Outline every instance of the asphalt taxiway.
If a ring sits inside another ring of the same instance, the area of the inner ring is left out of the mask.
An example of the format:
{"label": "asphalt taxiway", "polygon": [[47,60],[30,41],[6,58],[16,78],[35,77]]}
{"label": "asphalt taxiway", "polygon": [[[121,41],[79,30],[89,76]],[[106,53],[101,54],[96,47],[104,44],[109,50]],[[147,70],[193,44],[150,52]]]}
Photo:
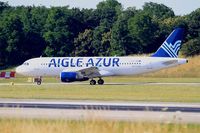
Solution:
{"label": "asphalt taxiway", "polygon": [[[126,82],[126,83],[112,82],[114,83],[110,82],[108,83],[103,84],[106,85],[187,85],[192,86],[190,85],[195,86],[200,86],[200,83],[191,83],[187,82],[189,83],[185,82],[180,83],[166,82]],[[40,85],[89,85],[89,83],[83,82],[76,82],[72,83],[43,83]],[[0,86],[8,86],[12,85],[21,86],[27,86],[38,85],[35,83],[16,83],[10,82],[12,83],[0,83]]]}
{"label": "asphalt taxiway", "polygon": [[17,99],[0,99],[0,117],[19,118],[36,118],[59,119],[100,119],[111,120],[134,121],[144,121],[161,122],[165,122],[192,123],[200,123],[200,103],[178,103],[146,102],[140,102],[110,101],[76,101],[54,100],[39,100],[21,99],[23,100]]}

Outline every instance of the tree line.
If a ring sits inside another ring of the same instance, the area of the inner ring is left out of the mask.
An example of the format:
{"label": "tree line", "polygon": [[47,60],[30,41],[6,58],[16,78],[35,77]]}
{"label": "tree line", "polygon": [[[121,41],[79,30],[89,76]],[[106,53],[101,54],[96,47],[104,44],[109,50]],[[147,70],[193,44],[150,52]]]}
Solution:
{"label": "tree line", "polygon": [[142,9],[136,9],[134,6],[124,9],[122,4],[115,0],[107,0],[99,3],[95,9],[88,9],[70,8],[69,6],[48,8],[43,6],[20,6],[14,7],[4,2],[0,2],[0,66],[8,66],[20,64],[26,60],[34,57],[45,56],[119,56],[135,54],[150,53],[155,52],[173,29],[177,27],[182,27],[186,29],[183,48],[181,50],[182,54],[186,56],[192,56],[200,53],[200,8],[187,15],[181,16],[176,16],[171,8],[164,5],[151,2],[144,4]]}

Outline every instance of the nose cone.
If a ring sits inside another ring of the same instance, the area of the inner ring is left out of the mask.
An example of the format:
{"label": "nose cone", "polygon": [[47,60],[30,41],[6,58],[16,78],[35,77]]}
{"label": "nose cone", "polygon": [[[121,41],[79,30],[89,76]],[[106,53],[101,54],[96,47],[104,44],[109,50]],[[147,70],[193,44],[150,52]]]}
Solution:
{"label": "nose cone", "polygon": [[15,71],[16,71],[16,73],[20,74],[21,72],[21,68],[22,67],[18,66]]}
{"label": "nose cone", "polygon": [[22,66],[18,66],[16,69],[16,73],[21,75],[25,75],[26,73],[26,72]]}

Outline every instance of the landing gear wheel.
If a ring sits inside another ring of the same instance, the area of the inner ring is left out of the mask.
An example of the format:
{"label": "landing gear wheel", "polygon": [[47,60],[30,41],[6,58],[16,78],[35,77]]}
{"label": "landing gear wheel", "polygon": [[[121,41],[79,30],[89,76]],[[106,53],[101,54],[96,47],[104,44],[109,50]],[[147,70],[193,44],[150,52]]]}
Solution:
{"label": "landing gear wheel", "polygon": [[90,85],[96,85],[96,81],[95,80],[91,80],[90,83]]}
{"label": "landing gear wheel", "polygon": [[104,80],[103,79],[99,79],[98,82],[99,85],[103,85],[104,84]]}
{"label": "landing gear wheel", "polygon": [[37,81],[37,85],[41,85],[41,80],[39,81]]}
{"label": "landing gear wheel", "polygon": [[36,78],[34,78],[34,83],[35,81],[37,85],[41,85],[42,81],[42,78],[40,77]]}

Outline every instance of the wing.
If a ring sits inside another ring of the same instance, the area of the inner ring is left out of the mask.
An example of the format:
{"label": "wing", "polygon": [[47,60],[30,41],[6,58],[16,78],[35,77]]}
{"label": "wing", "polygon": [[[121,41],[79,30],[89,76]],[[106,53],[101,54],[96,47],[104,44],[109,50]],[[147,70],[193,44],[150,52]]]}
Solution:
{"label": "wing", "polygon": [[83,76],[86,77],[91,78],[100,77],[111,76],[114,74],[108,71],[102,70],[101,70],[97,67],[89,67],[87,68],[76,68],[64,70],[64,71],[71,72],[77,72]]}
{"label": "wing", "polygon": [[78,72],[79,72],[84,76],[88,77],[89,78],[97,77],[101,77],[100,70],[96,67],[88,67],[90,68],[86,68],[78,70]]}

